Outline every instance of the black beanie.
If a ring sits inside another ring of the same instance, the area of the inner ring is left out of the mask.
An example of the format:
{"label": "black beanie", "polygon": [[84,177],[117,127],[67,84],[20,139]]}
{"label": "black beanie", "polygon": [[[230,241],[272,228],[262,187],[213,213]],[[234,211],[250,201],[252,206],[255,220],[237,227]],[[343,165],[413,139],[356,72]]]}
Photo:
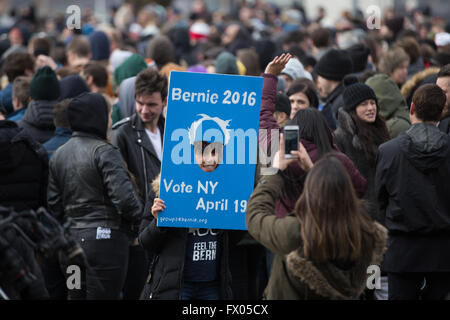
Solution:
{"label": "black beanie", "polygon": [[352,61],[350,56],[347,51],[342,50],[332,49],[325,53],[322,57],[318,62],[315,67],[315,72],[320,76],[328,80],[341,81],[346,75],[351,73],[353,68]]}
{"label": "black beanie", "polygon": [[103,139],[106,139],[108,124],[108,107],[105,99],[100,93],[83,93],[72,99],[68,106],[68,118],[72,131],[78,131],[93,134]]}
{"label": "black beanie", "polygon": [[275,107],[275,111],[278,111],[286,113],[288,117],[290,116],[291,112],[291,105],[289,99],[287,95],[283,93],[277,95]]}
{"label": "black beanie", "polygon": [[60,99],[61,101],[68,98],[73,98],[85,92],[90,92],[90,90],[88,86],[81,76],[77,75],[69,75],[60,80],[61,94]]}
{"label": "black beanie", "polygon": [[353,65],[353,67],[352,72],[355,73],[364,71],[366,67],[368,61],[368,57],[370,53],[370,51],[368,47],[361,43],[359,43],[354,45],[347,49],[347,51],[349,54],[351,58]]}
{"label": "black beanie", "polygon": [[344,110],[349,111],[355,110],[358,105],[362,102],[366,100],[371,99],[375,100],[378,106],[376,95],[372,88],[367,85],[356,81],[358,80],[354,77],[346,77],[344,81],[345,88],[343,92],[344,107],[343,105]]}
{"label": "black beanie", "polygon": [[30,84],[30,96],[35,100],[57,100],[60,94],[60,87],[59,82],[55,73],[50,67],[46,66],[39,69],[38,70],[33,77]]}

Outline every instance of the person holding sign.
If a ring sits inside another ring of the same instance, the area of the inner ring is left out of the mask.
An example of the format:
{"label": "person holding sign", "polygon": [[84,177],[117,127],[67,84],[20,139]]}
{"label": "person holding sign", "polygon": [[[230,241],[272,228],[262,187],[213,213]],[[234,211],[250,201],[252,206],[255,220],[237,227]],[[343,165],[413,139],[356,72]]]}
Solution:
{"label": "person holding sign", "polygon": [[[285,159],[283,135],[281,135],[279,152],[275,155],[273,167],[278,170],[277,174],[263,177],[250,198],[246,218],[249,233],[258,241],[275,254],[269,281],[264,293],[265,299],[301,299],[305,300],[340,299],[358,299],[366,286],[367,269],[370,264],[380,265],[388,233],[385,228],[372,220],[356,195],[350,178],[340,160],[332,153],[327,154],[314,164],[300,141],[298,151],[290,151],[297,159]],[[284,172],[291,163],[295,163],[308,173],[304,186],[304,190],[291,214],[281,219],[275,215],[275,205],[281,194]]]}
{"label": "person holding sign", "polygon": [[[144,216],[144,223],[141,229],[139,240],[142,246],[156,256],[150,271],[151,277],[145,287],[141,298],[148,299],[176,299],[189,300],[193,299],[210,300],[217,300],[231,297],[230,279],[228,265],[228,236],[225,230],[190,228],[166,228],[157,226],[158,215],[166,209],[165,202],[159,198],[155,198],[151,209],[151,213],[154,219],[150,221],[148,216]],[[197,126],[193,126],[195,131],[194,146],[195,158],[198,165],[204,172],[210,173],[217,169],[222,159],[223,143],[214,139],[205,139],[200,133]],[[160,176],[153,181],[154,192],[158,197]],[[205,125],[204,129],[213,127]],[[183,279],[180,284],[179,279]]]}
{"label": "person holding sign", "polygon": [[[231,274],[229,268],[228,232],[224,230],[192,228],[170,228],[157,226],[158,215],[166,209],[165,201],[155,197],[151,212],[153,219],[145,213],[139,236],[139,243],[155,257],[151,266],[150,272],[140,299],[189,300],[195,299],[208,300],[230,299],[232,295],[231,290]],[[198,164],[204,172],[213,172],[218,165],[217,158],[212,152],[203,155],[202,146],[211,146],[208,142],[199,141],[199,146],[196,150],[196,158],[201,159]],[[153,182],[154,193],[159,196],[160,178],[159,176]]]}

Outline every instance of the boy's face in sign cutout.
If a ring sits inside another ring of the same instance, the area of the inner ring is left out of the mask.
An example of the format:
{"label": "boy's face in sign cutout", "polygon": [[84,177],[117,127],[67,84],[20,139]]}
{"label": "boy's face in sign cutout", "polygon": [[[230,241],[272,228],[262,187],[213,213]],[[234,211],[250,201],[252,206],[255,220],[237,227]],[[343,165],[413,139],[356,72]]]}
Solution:
{"label": "boy's face in sign cutout", "polygon": [[223,151],[223,147],[224,147],[222,143],[218,142],[209,143],[205,141],[198,141],[194,143],[195,159],[200,168],[205,172],[212,172],[218,167],[222,160]]}

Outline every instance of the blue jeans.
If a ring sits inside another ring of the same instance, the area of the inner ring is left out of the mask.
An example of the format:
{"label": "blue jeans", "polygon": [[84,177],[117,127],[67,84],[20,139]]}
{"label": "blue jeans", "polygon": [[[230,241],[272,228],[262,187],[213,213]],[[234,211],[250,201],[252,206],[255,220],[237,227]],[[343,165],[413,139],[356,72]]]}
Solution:
{"label": "blue jeans", "polygon": [[183,286],[182,293],[182,300],[220,300],[220,286],[218,281],[202,282],[187,282],[185,281]]}

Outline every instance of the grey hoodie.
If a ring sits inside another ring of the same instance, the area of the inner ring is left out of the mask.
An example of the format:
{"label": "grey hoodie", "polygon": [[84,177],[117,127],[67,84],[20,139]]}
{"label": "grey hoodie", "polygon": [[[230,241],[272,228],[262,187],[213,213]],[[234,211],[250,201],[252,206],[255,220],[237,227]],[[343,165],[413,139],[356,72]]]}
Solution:
{"label": "grey hoodie", "polygon": [[119,97],[119,104],[121,113],[123,118],[132,116],[135,112],[135,83],[136,77],[132,77],[122,81],[120,86]]}

